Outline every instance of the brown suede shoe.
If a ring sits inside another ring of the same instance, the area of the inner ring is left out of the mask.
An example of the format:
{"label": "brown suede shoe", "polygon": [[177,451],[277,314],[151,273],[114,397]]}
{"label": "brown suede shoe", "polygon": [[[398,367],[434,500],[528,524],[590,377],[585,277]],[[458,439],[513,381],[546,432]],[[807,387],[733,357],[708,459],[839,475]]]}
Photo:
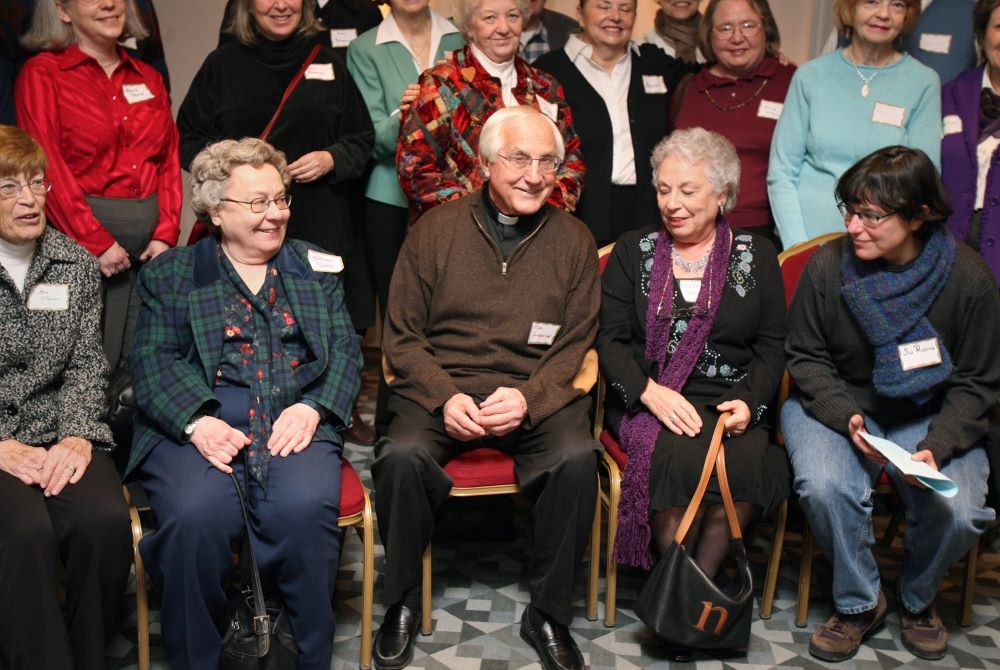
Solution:
{"label": "brown suede shoe", "polygon": [[948,635],[944,625],[936,610],[934,602],[920,613],[911,614],[899,600],[899,611],[901,622],[901,636],[904,647],[918,658],[929,660],[937,660],[944,657],[947,649]]}
{"label": "brown suede shoe", "polygon": [[862,642],[877,631],[884,623],[888,608],[884,593],[880,590],[879,598],[875,608],[866,612],[851,615],[836,613],[825,623],[817,628],[810,641],[809,652],[812,656],[828,662],[837,662],[849,659],[856,654]]}

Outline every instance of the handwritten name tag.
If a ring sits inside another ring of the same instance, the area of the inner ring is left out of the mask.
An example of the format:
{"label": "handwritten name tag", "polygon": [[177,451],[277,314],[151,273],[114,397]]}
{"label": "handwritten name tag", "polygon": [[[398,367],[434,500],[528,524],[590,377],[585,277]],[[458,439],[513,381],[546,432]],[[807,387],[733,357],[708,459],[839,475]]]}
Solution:
{"label": "handwritten name tag", "polygon": [[783,103],[762,99],[760,102],[757,114],[758,117],[776,120],[779,119],[783,110]]}
{"label": "handwritten name tag", "polygon": [[27,309],[34,311],[66,311],[69,307],[69,292],[68,285],[64,284],[38,284],[33,287],[29,293],[27,301]]}
{"label": "handwritten name tag", "polygon": [[948,34],[922,33],[920,37],[919,48],[924,51],[941,54],[949,54],[952,40],[952,35]]}
{"label": "handwritten name tag", "polygon": [[668,91],[663,75],[643,75],[642,77],[645,94],[666,94]]}
{"label": "handwritten name tag", "polygon": [[307,253],[310,265],[314,271],[325,273],[340,273],[344,268],[343,259],[337,255],[319,252],[310,248]]}
{"label": "handwritten name tag", "polygon": [[963,132],[963,126],[962,119],[957,115],[951,114],[944,116],[942,124],[943,126],[943,135],[960,134]]}
{"label": "handwritten name tag", "polygon": [[553,343],[555,338],[562,326],[556,324],[541,322],[533,322],[528,340],[528,344],[549,345]]}
{"label": "handwritten name tag", "polygon": [[136,84],[123,84],[123,95],[130,104],[135,104],[144,101],[154,99],[154,95],[150,90],[145,83],[140,83]]}
{"label": "handwritten name tag", "polygon": [[941,355],[937,338],[928,338],[928,339],[911,342],[898,345],[898,349],[902,370],[905,371],[938,365],[942,363]]}
{"label": "handwritten name tag", "polygon": [[549,117],[553,122],[557,122],[558,112],[558,105],[547,100],[540,96],[536,96],[535,100],[537,101],[539,109],[542,113]]}
{"label": "handwritten name tag", "polygon": [[898,127],[902,127],[904,121],[906,108],[881,102],[876,102],[872,117],[872,122]]}
{"label": "handwritten name tag", "polygon": [[334,71],[332,63],[313,63],[308,66],[304,74],[304,78],[314,80],[333,81],[335,77]]}
{"label": "handwritten name tag", "polygon": [[329,1],[330,0],[318,0],[318,7],[322,9]]}
{"label": "handwritten name tag", "polygon": [[358,36],[357,30],[352,28],[353,29],[331,29],[330,34],[331,46],[334,48],[340,48],[349,46],[352,41]]}
{"label": "handwritten name tag", "polygon": [[691,303],[696,303],[701,287],[702,282],[701,279],[679,279],[679,287],[681,294],[686,302]]}

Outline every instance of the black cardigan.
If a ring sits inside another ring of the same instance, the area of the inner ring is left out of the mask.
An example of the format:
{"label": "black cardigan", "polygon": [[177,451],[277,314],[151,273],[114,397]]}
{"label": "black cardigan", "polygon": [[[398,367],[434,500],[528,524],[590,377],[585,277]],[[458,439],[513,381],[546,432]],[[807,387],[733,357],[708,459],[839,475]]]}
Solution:
{"label": "black cardigan", "polygon": [[[581,140],[581,147],[587,170],[582,196],[575,212],[590,228],[599,243],[609,241],[611,212],[611,177],[613,154],[611,119],[604,101],[566,54],[565,48],[540,56],[533,64],[553,75],[563,86],[566,99],[571,109],[574,127]],[[671,93],[685,73],[700,70],[700,65],[687,64],[668,55],[653,44],[639,45],[639,53],[632,52],[631,79],[628,96],[628,104],[636,171],[636,219],[629,228],[634,229],[657,224],[659,220],[652,180],[652,170],[649,159],[655,144],[670,132],[668,116]],[[643,75],[663,77],[668,93],[646,93]]]}

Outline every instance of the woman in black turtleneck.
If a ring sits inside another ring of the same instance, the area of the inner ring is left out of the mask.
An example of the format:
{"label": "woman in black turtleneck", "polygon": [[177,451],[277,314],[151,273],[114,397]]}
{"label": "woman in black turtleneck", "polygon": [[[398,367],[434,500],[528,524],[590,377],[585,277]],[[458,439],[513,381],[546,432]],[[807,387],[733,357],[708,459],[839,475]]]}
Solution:
{"label": "woman in black turtleneck", "polygon": [[[306,240],[344,258],[347,265],[352,265],[353,240],[349,194],[353,183],[367,168],[374,141],[374,129],[364,101],[342,59],[324,43],[275,121],[267,141],[286,154],[290,174],[293,218],[288,233],[289,237]],[[187,168],[201,149],[219,140],[260,136],[278,108],[287,87],[303,65],[325,28],[315,15],[313,2],[290,0],[275,3],[258,0],[235,0],[228,30],[235,39],[209,54],[191,85],[178,113],[181,165]],[[370,287],[353,280],[359,274],[346,267],[344,276],[347,307],[357,328],[370,324],[374,300]],[[355,410],[351,421],[360,427],[360,418]]]}

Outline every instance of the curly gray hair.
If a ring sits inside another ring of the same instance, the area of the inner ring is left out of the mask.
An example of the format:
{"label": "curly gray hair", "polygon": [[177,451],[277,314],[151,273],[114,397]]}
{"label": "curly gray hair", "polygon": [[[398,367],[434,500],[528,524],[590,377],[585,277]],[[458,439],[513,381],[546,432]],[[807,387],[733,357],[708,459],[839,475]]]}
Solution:
{"label": "curly gray hair", "polygon": [[[469,32],[469,24],[475,11],[483,0],[452,0],[452,19],[465,39],[471,42],[471,36]],[[517,7],[521,14],[522,18],[522,27],[524,22],[530,14],[530,0],[515,0]]]}
{"label": "curly gray hair", "polygon": [[726,194],[726,201],[722,208],[724,212],[730,211],[735,207],[740,178],[740,161],[733,144],[721,134],[698,127],[675,131],[658,143],[653,150],[651,160],[654,187],[658,176],[659,168],[667,157],[677,157],[693,165],[701,164],[714,192]]}
{"label": "curly gray hair", "polygon": [[277,170],[286,188],[290,183],[291,177],[287,171],[287,163],[285,154],[263,140],[249,137],[238,140],[223,140],[205,147],[193,160],[190,169],[192,189],[192,207],[197,214],[203,215],[219,205],[231,175],[235,168],[245,165],[256,167],[271,165]]}

